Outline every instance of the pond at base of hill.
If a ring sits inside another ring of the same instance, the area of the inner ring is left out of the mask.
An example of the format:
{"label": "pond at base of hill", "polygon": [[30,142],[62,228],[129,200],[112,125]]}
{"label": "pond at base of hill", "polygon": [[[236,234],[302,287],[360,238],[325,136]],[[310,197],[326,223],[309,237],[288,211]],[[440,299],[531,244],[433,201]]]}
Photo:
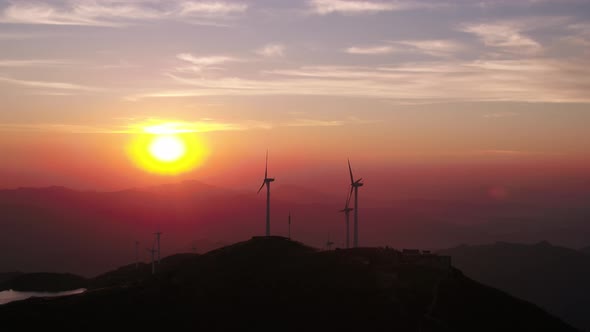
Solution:
{"label": "pond at base of hill", "polygon": [[33,297],[55,297],[73,295],[84,293],[87,290],[82,288],[74,290],[59,292],[24,292],[11,290],[1,291],[0,294],[0,305],[6,304],[11,302],[23,300]]}

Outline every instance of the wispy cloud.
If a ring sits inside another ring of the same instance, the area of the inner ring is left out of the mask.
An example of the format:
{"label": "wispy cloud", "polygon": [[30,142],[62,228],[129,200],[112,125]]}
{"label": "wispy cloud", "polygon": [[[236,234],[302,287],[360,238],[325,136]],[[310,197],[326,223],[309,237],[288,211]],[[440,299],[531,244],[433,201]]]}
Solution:
{"label": "wispy cloud", "polygon": [[487,23],[467,24],[460,29],[465,32],[474,34],[482,40],[485,45],[513,53],[530,54],[540,53],[543,49],[541,44],[523,33],[526,28],[525,22],[495,22],[491,23]]}
{"label": "wispy cloud", "polygon": [[12,60],[4,59],[0,59],[0,67],[46,67],[68,65],[74,62],[66,60],[42,59],[15,60],[11,59]]}
{"label": "wispy cloud", "polygon": [[185,61],[198,66],[206,66],[217,65],[229,62],[240,61],[234,57],[224,56],[210,56],[198,57],[193,55],[189,53],[182,53],[177,55],[178,59]]}
{"label": "wispy cloud", "polygon": [[156,5],[148,1],[118,0],[71,0],[58,4],[49,1],[43,2],[21,1],[12,3],[4,8],[0,16],[0,23],[27,24],[60,25],[95,26],[110,27],[121,27],[140,22],[168,19],[189,21],[193,18],[199,18],[209,20],[195,23],[212,24],[214,19],[227,19],[247,10],[247,5],[234,2],[216,1],[173,1],[163,2]]}
{"label": "wispy cloud", "polygon": [[227,16],[244,12],[248,9],[248,5],[243,3],[213,1],[212,1],[188,1],[181,3],[179,15],[184,16],[213,17],[227,17]]}
{"label": "wispy cloud", "polygon": [[43,38],[48,36],[51,34],[41,33],[36,33],[14,32],[3,32],[1,33],[0,34],[0,40],[22,40],[38,38]]}
{"label": "wispy cloud", "polygon": [[84,91],[97,91],[101,89],[70,83],[60,82],[38,81],[25,80],[21,80],[8,77],[4,77],[0,76],[0,82],[35,88],[54,89],[61,90]]}
{"label": "wispy cloud", "polygon": [[400,1],[378,1],[356,0],[309,0],[308,3],[312,13],[320,15],[326,15],[336,13],[351,15],[358,14],[367,14],[383,12],[407,10],[421,8],[430,8],[442,6],[440,4],[415,1],[408,1],[404,2]]}
{"label": "wispy cloud", "polygon": [[350,47],[345,50],[346,53],[360,55],[378,55],[389,54],[393,52],[394,48],[391,46],[377,46],[361,47],[355,46],[357,47]]}
{"label": "wispy cloud", "polygon": [[177,55],[178,59],[190,64],[189,66],[185,66],[177,67],[175,71],[184,72],[200,72],[206,69],[219,69],[218,65],[219,66],[227,63],[243,61],[239,59],[234,57],[222,55],[200,56],[196,56],[192,54],[188,53],[182,53]]}
{"label": "wispy cloud", "polygon": [[394,42],[398,44],[405,46],[404,51],[408,51],[417,52],[433,56],[439,57],[443,57],[450,56],[460,51],[464,48],[461,44],[455,41],[449,40],[405,40]]}
{"label": "wispy cloud", "polygon": [[518,116],[520,115],[520,113],[514,112],[493,112],[495,113],[490,113],[483,115],[483,117],[493,119],[504,118],[508,118]]}
{"label": "wispy cloud", "polygon": [[256,49],[256,53],[262,56],[267,57],[280,57],[284,56],[285,52],[285,46],[281,44],[269,44],[257,50]]}
{"label": "wispy cloud", "polygon": [[560,102],[589,102],[590,98],[587,93],[590,83],[590,64],[588,60],[578,60],[565,63],[560,61],[545,59],[526,59],[528,60],[448,61],[414,63],[376,68],[355,66],[321,66],[263,71],[263,78],[254,79],[243,77],[211,77],[169,74],[174,83],[183,87],[179,89],[167,89],[132,95],[127,99],[134,100],[146,98],[220,96],[310,95],[385,99],[401,103],[480,101]]}
{"label": "wispy cloud", "polygon": [[108,126],[65,123],[0,123],[0,132],[58,132],[78,134],[152,134],[156,135],[165,134],[203,133],[225,131],[266,130],[279,127],[328,127],[341,126],[354,123],[373,123],[369,121],[365,121],[351,117],[341,120],[328,120],[304,118],[274,122],[254,120],[245,120],[237,122],[230,122],[217,119],[205,118],[194,121],[179,121],[179,120],[151,117],[142,119],[119,119],[129,123],[121,123]]}
{"label": "wispy cloud", "polygon": [[348,118],[336,120],[313,119],[309,118],[297,118],[282,125],[292,127],[334,127],[347,125],[352,124],[366,124],[373,123],[373,121],[362,120],[354,117],[348,117]]}
{"label": "wispy cloud", "polygon": [[58,132],[78,134],[98,134],[113,133],[117,132],[113,128],[96,126],[73,124],[49,123],[0,123],[0,132]]}

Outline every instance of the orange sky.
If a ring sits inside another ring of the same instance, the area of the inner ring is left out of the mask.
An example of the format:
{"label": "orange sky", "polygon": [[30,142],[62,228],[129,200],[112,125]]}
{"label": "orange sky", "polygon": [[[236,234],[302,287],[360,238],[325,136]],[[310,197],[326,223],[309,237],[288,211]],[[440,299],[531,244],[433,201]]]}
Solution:
{"label": "orange sky", "polygon": [[[428,173],[449,164],[461,170],[486,166],[518,169],[523,163],[554,171],[556,177],[565,176],[561,170],[572,169],[583,175],[590,160],[590,99],[588,94],[590,27],[587,2],[574,0],[563,3],[544,1],[451,1],[446,6],[431,0],[415,0],[402,7],[392,1],[354,0],[291,1],[207,0],[205,6],[192,6],[189,1],[164,1],[106,0],[0,1],[0,187],[62,185],[78,188],[114,189],[191,179],[249,188],[256,187],[262,174],[265,149],[270,149],[271,171],[284,183],[316,183],[319,173],[335,182],[349,156],[360,172],[379,174],[381,184],[398,181],[386,170],[428,166]],[[128,158],[128,145],[150,124],[175,123],[205,142],[208,158],[195,169],[174,177],[147,173]]]}

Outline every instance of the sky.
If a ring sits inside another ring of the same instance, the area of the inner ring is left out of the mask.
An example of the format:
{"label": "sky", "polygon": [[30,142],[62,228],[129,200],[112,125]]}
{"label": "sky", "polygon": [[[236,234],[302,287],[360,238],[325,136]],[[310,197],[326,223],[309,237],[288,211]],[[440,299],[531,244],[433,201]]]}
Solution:
{"label": "sky", "polygon": [[[189,179],[196,179],[224,186],[258,187],[263,173],[265,150],[270,149],[270,174],[285,183],[315,185],[320,181],[347,184],[346,158],[351,158],[355,170],[369,182],[395,183],[410,173],[420,179],[444,178],[446,169],[456,178],[479,174],[510,174],[514,179],[535,173],[540,178],[587,174],[590,163],[590,4],[587,0],[391,1],[329,0],[286,1],[78,0],[53,1],[0,1],[0,187],[63,185],[75,188],[109,190]],[[138,166],[129,153],[129,146],[150,127],[166,123],[197,141],[204,157],[193,169],[173,176],[151,173]]]}

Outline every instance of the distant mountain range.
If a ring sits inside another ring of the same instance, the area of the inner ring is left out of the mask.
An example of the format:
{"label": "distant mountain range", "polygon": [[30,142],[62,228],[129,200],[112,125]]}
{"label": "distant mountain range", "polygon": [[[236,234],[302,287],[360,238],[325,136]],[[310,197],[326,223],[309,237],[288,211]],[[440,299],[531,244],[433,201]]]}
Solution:
{"label": "distant mountain range", "polygon": [[451,256],[455,266],[461,270],[468,276],[484,284],[492,286],[518,297],[536,304],[542,307],[573,325],[584,330],[590,329],[590,256],[575,250],[551,245],[547,242],[542,242],[532,245],[517,244],[500,242],[495,244],[471,246],[464,245],[439,252]]}
{"label": "distant mountain range", "polygon": [[438,268],[416,265],[397,259],[400,253],[391,249],[374,248],[322,251],[279,237],[258,237],[200,255],[192,254],[174,255],[163,259],[155,276],[150,275],[150,265],[128,265],[88,281],[89,292],[68,297],[30,299],[0,306],[0,316],[5,326],[18,326],[23,329],[47,329],[101,331],[124,326],[133,326],[134,330],[171,330],[190,329],[208,331],[248,330],[265,331],[347,331],[480,331],[575,331],[573,328],[534,305],[473,281],[454,268]]}
{"label": "distant mountain range", "polygon": [[[16,271],[31,272],[43,271],[81,274],[88,277],[135,260],[135,241],[140,241],[140,260],[147,261],[149,256],[146,250],[153,245],[153,231],[162,230],[162,252],[167,255],[175,253],[196,251],[202,253],[264,232],[264,195],[256,195],[255,188],[250,192],[235,191],[208,185],[194,180],[180,183],[110,192],[76,191],[61,187],[31,188],[0,190],[0,242],[3,252],[0,258],[0,272]],[[381,201],[366,199],[360,192],[360,244],[370,246],[389,246],[399,248],[446,248],[461,243],[473,244],[492,242],[497,240],[529,243],[547,239],[555,243],[576,247],[587,243],[590,226],[586,221],[590,215],[590,207],[584,204],[572,206],[572,202],[547,204],[545,199],[538,205],[529,202],[477,200],[467,201],[413,199]],[[283,185],[272,187],[272,235],[287,235],[287,214],[292,213],[292,234],[295,239],[322,248],[329,237],[339,248],[344,245],[344,216],[339,212],[344,206],[344,198],[292,185]]]}

